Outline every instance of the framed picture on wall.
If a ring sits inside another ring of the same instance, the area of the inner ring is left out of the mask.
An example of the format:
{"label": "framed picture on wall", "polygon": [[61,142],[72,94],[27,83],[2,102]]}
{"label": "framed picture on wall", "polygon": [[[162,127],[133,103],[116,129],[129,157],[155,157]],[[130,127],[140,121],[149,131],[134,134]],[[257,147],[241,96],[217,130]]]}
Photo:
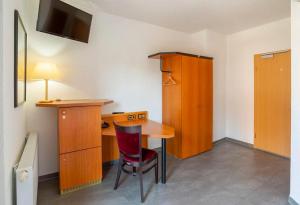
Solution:
{"label": "framed picture on wall", "polygon": [[25,29],[24,25],[18,11],[16,10],[15,9],[14,18],[14,107],[17,107],[22,104],[26,101],[26,94],[27,62],[27,33]]}

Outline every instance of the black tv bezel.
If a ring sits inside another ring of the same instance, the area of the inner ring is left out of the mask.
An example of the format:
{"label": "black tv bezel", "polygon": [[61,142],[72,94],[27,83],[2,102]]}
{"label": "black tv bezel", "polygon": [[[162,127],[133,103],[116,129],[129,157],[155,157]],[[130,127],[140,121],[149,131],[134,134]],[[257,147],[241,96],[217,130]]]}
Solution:
{"label": "black tv bezel", "polygon": [[[36,26],[36,31],[37,31],[48,34],[60,37],[71,40],[85,43],[89,43],[90,36],[91,30],[93,19],[93,15],[76,7],[69,4],[60,0],[55,0],[60,2],[79,11],[88,15],[91,17],[91,21],[89,27],[89,36],[87,40],[88,41],[80,40],[75,38],[69,37],[71,36],[62,35],[55,33],[47,31],[43,31],[39,29],[38,28],[38,23],[40,18],[41,12],[41,1],[43,0],[40,0],[39,3],[39,8],[37,21]],[[53,0],[51,0],[51,1],[55,1]]]}

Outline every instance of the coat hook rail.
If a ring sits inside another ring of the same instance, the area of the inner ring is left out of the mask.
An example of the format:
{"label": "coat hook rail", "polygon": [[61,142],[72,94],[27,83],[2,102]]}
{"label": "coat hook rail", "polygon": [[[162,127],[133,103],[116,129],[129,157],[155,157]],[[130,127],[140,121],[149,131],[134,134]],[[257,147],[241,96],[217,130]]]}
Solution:
{"label": "coat hook rail", "polygon": [[163,70],[163,59],[160,55],[160,68],[161,72],[170,73],[172,72],[171,69],[167,70]]}

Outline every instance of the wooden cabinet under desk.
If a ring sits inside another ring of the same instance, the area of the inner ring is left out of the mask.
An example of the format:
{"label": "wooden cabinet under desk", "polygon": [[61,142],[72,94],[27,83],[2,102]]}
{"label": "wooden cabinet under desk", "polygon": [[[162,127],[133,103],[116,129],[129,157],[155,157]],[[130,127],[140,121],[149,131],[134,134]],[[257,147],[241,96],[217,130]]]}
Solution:
{"label": "wooden cabinet under desk", "polygon": [[63,154],[95,147],[101,147],[101,125],[101,114],[100,116],[101,111],[100,106],[88,106],[84,107],[78,107],[58,108],[58,124],[59,146],[59,154]]}
{"label": "wooden cabinet under desk", "polygon": [[42,107],[56,107],[58,111],[58,124],[59,170],[60,193],[63,193],[82,188],[89,185],[101,182],[102,178],[102,158],[101,125],[101,106],[113,102],[108,100],[74,100],[72,101],[55,101],[51,103],[38,103],[37,106]]}
{"label": "wooden cabinet under desk", "polygon": [[61,193],[79,188],[83,186],[99,182],[102,180],[102,151],[101,147],[96,147],[64,154],[60,154],[59,156],[60,174],[59,172],[60,182],[60,187]]}

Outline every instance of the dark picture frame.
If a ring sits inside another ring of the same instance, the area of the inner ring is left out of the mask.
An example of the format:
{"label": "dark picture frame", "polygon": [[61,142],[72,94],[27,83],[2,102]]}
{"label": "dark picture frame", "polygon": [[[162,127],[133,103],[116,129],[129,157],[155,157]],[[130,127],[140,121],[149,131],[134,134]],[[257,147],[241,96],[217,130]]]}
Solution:
{"label": "dark picture frame", "polygon": [[27,72],[27,33],[21,18],[18,11],[16,9],[14,12],[14,106],[15,108],[21,105],[25,102],[26,102],[26,94]]}

